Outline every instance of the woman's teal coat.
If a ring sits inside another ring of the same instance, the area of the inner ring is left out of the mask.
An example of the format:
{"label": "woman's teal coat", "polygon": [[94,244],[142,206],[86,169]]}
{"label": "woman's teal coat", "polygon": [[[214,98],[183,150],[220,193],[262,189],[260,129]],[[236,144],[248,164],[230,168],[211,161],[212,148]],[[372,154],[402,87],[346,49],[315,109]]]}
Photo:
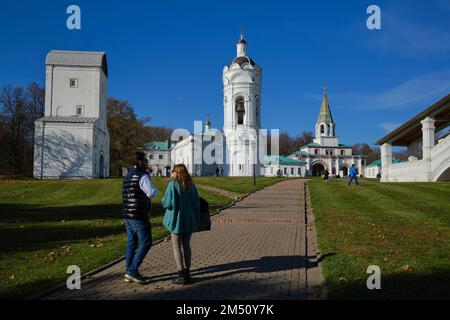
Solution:
{"label": "woman's teal coat", "polygon": [[200,218],[200,199],[196,188],[194,184],[190,187],[188,191],[184,192],[178,183],[172,180],[169,183],[162,199],[162,205],[166,210],[163,222],[163,224],[171,233],[180,234],[192,233],[198,230]]}

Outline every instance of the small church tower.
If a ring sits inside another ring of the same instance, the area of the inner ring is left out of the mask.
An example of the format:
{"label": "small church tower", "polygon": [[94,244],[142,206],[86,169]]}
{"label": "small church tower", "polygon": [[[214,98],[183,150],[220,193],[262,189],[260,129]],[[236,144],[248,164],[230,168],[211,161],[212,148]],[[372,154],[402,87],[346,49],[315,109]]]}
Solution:
{"label": "small church tower", "polygon": [[261,91],[262,69],[247,55],[247,42],[241,32],[240,38],[236,45],[237,52],[235,57],[229,65],[224,67],[223,71],[224,103],[224,132],[226,140],[227,150],[226,160],[229,165],[227,174],[230,176],[252,176],[255,170],[255,175],[260,175],[260,166],[258,163],[258,132],[261,125],[260,121],[261,111]]}
{"label": "small church tower", "polygon": [[333,120],[328,100],[327,93],[327,88],[325,87],[323,88],[324,92],[322,102],[320,108],[319,115],[315,127],[315,137],[314,142],[324,146],[339,146],[339,141],[335,134],[335,124]]}

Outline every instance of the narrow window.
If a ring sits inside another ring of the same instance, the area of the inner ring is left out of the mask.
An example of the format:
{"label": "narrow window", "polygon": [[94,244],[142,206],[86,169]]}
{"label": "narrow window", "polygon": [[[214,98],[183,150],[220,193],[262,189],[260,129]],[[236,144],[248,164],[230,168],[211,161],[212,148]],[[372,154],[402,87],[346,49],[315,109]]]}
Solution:
{"label": "narrow window", "polygon": [[154,155],[149,155],[149,159],[154,159]]}
{"label": "narrow window", "polygon": [[298,171],[298,175],[301,175],[301,168],[299,166]]}
{"label": "narrow window", "polygon": [[237,124],[240,125],[244,124],[245,106],[245,102],[243,97],[240,97],[236,99],[236,106],[237,120]]}
{"label": "narrow window", "polygon": [[294,168],[291,168],[291,175],[294,175]]}
{"label": "narrow window", "polygon": [[77,88],[78,86],[78,79],[74,78],[71,78],[69,82],[70,84],[70,88]]}
{"label": "narrow window", "polygon": [[163,159],[163,155],[159,155],[159,159],[162,160]]}
{"label": "narrow window", "polygon": [[81,116],[84,115],[84,106],[78,105],[80,106],[76,106],[76,114],[77,116]]}

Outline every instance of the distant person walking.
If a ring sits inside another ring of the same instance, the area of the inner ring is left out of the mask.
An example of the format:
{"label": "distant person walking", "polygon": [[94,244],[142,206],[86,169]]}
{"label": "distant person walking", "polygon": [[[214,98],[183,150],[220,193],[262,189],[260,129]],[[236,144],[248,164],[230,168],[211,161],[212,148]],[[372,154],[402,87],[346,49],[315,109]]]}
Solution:
{"label": "distant person walking", "polygon": [[216,176],[219,177],[219,173],[220,171],[219,167],[216,167],[215,172],[216,170]]}
{"label": "distant person walking", "polygon": [[143,152],[136,152],[133,167],[124,178],[122,194],[123,202],[123,216],[128,238],[126,248],[126,267],[125,282],[131,282],[144,283],[148,280],[139,273],[138,269],[152,245],[151,230],[151,225],[149,219],[151,208],[151,198],[157,194],[157,190],[152,183],[147,167],[148,161]]}
{"label": "distant person walking", "polygon": [[357,177],[357,170],[354,164],[352,164],[351,169],[350,167],[349,174],[350,178],[348,184],[348,186],[350,186],[352,181],[355,180],[356,185],[359,186],[359,183]]}
{"label": "distant person walking", "polygon": [[324,175],[324,181],[329,181],[329,171],[326,169],[325,168]]}
{"label": "distant person walking", "polygon": [[173,180],[169,182],[164,196],[162,200],[162,206],[166,209],[163,224],[170,232],[173,246],[174,256],[178,271],[178,277],[172,282],[176,284],[189,284],[192,280],[190,276],[191,258],[191,249],[190,244],[191,234],[199,229],[200,223],[200,199],[196,188],[184,164],[176,164],[172,171],[172,176]]}

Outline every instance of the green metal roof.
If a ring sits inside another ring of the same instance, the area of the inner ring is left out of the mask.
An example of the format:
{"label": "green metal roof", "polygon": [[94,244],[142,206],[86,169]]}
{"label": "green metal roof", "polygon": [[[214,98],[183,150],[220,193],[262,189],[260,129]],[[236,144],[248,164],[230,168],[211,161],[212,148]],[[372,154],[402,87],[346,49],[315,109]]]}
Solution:
{"label": "green metal roof", "polygon": [[288,165],[296,165],[300,166],[305,164],[306,162],[302,160],[299,160],[288,158],[284,156],[265,156],[264,159],[266,164]]}
{"label": "green metal roof", "polygon": [[288,157],[295,155],[308,155],[308,153],[304,151],[296,151],[292,153],[287,156]]}
{"label": "green metal roof", "polygon": [[[381,159],[377,159],[379,160],[376,160],[366,165],[366,167],[379,166],[381,166]],[[403,162],[402,160],[398,159],[394,159],[393,158],[392,163],[398,163]]]}
{"label": "green metal roof", "polygon": [[320,109],[319,115],[317,121],[317,123],[334,123],[331,113],[326,91],[325,90],[324,94]]}
{"label": "green metal roof", "polygon": [[168,140],[164,141],[152,141],[148,142],[144,145],[144,149],[149,151],[154,150],[168,151],[170,148],[170,141]]}
{"label": "green metal roof", "polygon": [[340,144],[337,146],[327,146],[321,145],[317,143],[310,143],[304,146],[305,147],[313,147],[330,148],[352,148],[352,146],[344,145],[345,144]]}

